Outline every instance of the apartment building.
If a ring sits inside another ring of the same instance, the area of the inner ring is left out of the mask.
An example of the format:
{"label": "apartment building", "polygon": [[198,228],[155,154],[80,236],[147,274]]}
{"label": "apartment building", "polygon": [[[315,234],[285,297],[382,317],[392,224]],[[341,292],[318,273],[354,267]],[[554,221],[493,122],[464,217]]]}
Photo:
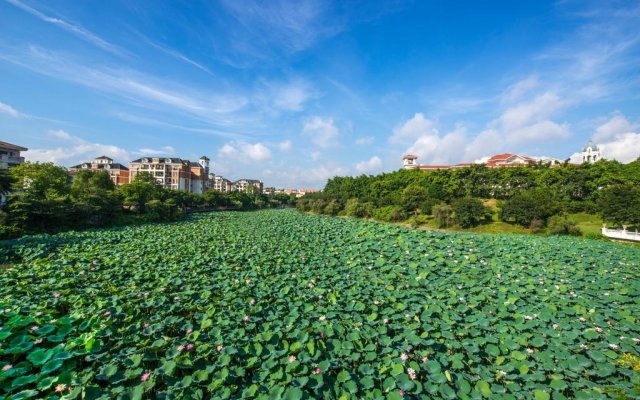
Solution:
{"label": "apartment building", "polygon": [[122,185],[129,182],[129,168],[119,163],[113,163],[114,160],[106,156],[101,156],[96,158],[92,161],[83,163],[70,167],[69,171],[72,175],[81,170],[86,169],[94,171],[103,171],[108,173],[112,181],[117,185]]}
{"label": "apartment building", "polygon": [[220,192],[231,192],[233,189],[233,184],[230,180],[226,179],[221,176],[215,176],[213,180],[213,184],[212,188]]}
{"label": "apartment building", "polygon": [[200,158],[198,163],[173,157],[145,157],[134,160],[129,164],[130,176],[130,180],[133,180],[138,173],[147,172],[151,174],[164,188],[174,190],[179,190],[192,193],[204,193],[208,185],[209,175],[209,159],[205,156]]}
{"label": "apartment building", "polygon": [[258,180],[248,179],[241,179],[233,183],[233,191],[243,192],[247,192],[251,188],[255,188],[260,194],[263,190],[263,182]]}
{"label": "apartment building", "polygon": [[14,166],[24,163],[25,159],[20,154],[20,152],[27,151],[28,149],[24,147],[1,141],[0,142],[0,169],[7,169]]}

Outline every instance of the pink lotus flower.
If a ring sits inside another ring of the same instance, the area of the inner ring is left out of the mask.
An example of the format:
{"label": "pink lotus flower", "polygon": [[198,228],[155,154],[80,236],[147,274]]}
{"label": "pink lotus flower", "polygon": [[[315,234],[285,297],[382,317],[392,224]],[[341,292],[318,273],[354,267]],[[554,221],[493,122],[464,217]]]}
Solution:
{"label": "pink lotus flower", "polygon": [[186,346],[187,351],[190,351],[191,350],[195,347],[194,344],[190,343]]}
{"label": "pink lotus flower", "polygon": [[400,396],[403,396],[404,398],[405,392],[402,390],[399,391]]}
{"label": "pink lotus flower", "polygon": [[111,312],[109,311],[105,311],[103,314],[103,316],[107,316],[111,315]]}
{"label": "pink lotus flower", "polygon": [[60,294],[58,293],[54,293],[53,296],[55,298],[59,298],[60,296]]}
{"label": "pink lotus flower", "polygon": [[193,329],[192,328],[188,328],[186,331],[187,336],[188,335],[192,333],[193,331]]}
{"label": "pink lotus flower", "polygon": [[321,373],[321,369],[320,368],[316,368],[313,372],[313,374],[319,374]]}
{"label": "pink lotus flower", "polygon": [[57,384],[55,388],[55,392],[61,393],[62,392],[66,389],[66,385],[64,384]]}
{"label": "pink lotus flower", "polygon": [[151,373],[149,372],[145,372],[141,377],[141,381],[144,382],[148,380],[149,380],[149,379],[151,375]]}
{"label": "pink lotus flower", "polygon": [[411,380],[415,380],[416,378],[416,373],[414,369],[412,368],[408,368],[407,370],[407,374],[408,374]]}
{"label": "pink lotus flower", "polygon": [[36,331],[40,328],[36,325],[35,325],[31,327],[32,332],[33,331]]}
{"label": "pink lotus flower", "polygon": [[216,348],[217,351],[220,352],[223,350],[223,346],[221,345],[217,345]]}
{"label": "pink lotus flower", "polygon": [[6,313],[7,313],[11,312],[11,308],[7,308],[3,311]]}
{"label": "pink lotus flower", "polygon": [[288,359],[289,364],[290,363],[292,363],[296,360],[296,356],[294,355],[290,355]]}
{"label": "pink lotus flower", "polygon": [[243,321],[246,323],[249,322],[250,318],[248,315],[246,315],[243,317]]}
{"label": "pink lotus flower", "polygon": [[402,360],[403,361],[407,361],[408,359],[408,358],[407,354],[403,353],[402,353],[400,357]]}
{"label": "pink lotus flower", "polygon": [[184,350],[185,346],[183,345],[179,345],[177,348],[178,351],[181,352]]}
{"label": "pink lotus flower", "polygon": [[42,343],[43,341],[44,340],[40,338],[35,340],[34,339],[34,344],[37,344],[35,345]]}
{"label": "pink lotus flower", "polygon": [[57,321],[57,319],[51,319],[50,322],[52,324],[56,323]]}
{"label": "pink lotus flower", "polygon": [[8,365],[3,366],[2,371],[4,371],[2,372],[7,371],[13,368],[14,367],[10,364],[6,364]]}

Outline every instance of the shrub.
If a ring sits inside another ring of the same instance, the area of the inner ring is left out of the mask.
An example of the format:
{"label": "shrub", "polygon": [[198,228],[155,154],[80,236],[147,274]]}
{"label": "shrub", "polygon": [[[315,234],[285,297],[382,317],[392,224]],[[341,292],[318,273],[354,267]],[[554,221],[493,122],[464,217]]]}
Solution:
{"label": "shrub", "polygon": [[450,226],[455,223],[454,214],[454,210],[452,206],[445,203],[441,203],[434,206],[432,210],[433,215],[438,224],[439,228],[445,228]]}
{"label": "shrub", "polygon": [[602,214],[605,221],[611,222],[618,225],[629,225],[640,224],[640,188],[632,185],[612,185],[602,190],[598,203],[599,210]]}
{"label": "shrub", "polygon": [[336,215],[342,210],[342,206],[337,199],[331,199],[324,208],[323,211],[324,214],[335,216]]}
{"label": "shrub", "polygon": [[487,222],[491,217],[491,212],[489,208],[484,205],[480,199],[471,197],[465,197],[455,201],[453,204],[454,213],[454,217],[456,221],[461,227],[466,228],[476,226],[483,222]]}
{"label": "shrub", "polygon": [[386,206],[375,210],[374,214],[374,218],[381,221],[388,222],[396,222],[406,220],[407,216],[406,212],[399,206]]}
{"label": "shrub", "polygon": [[349,199],[346,204],[344,210],[346,215],[349,216],[361,218],[367,218],[372,216],[374,212],[374,208],[372,203],[368,202],[364,202],[364,203],[359,200],[354,198],[355,199]]}
{"label": "shrub", "polygon": [[576,222],[569,219],[565,216],[552,216],[548,221],[548,233],[551,235],[565,235],[578,236],[583,235],[581,231],[578,227]]}

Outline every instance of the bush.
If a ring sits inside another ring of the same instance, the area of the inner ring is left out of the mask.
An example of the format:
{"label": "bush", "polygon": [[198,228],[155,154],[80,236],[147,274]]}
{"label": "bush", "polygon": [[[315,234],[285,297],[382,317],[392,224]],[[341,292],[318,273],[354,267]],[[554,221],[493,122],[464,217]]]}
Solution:
{"label": "bush", "polygon": [[440,228],[445,228],[451,226],[455,223],[454,214],[454,210],[452,206],[445,203],[441,203],[434,206],[432,210],[433,215]]}
{"label": "bush", "polygon": [[633,185],[612,185],[602,190],[598,203],[599,210],[602,214],[605,221],[613,223],[617,225],[629,225],[640,224],[640,188]]}
{"label": "bush", "polygon": [[491,212],[489,208],[484,205],[480,199],[471,197],[465,197],[455,201],[453,204],[454,213],[454,217],[457,223],[463,228],[467,228],[479,225],[480,223],[489,221],[491,217]]}
{"label": "bush", "polygon": [[363,218],[367,218],[372,216],[374,212],[374,208],[372,203],[368,202],[364,203],[355,198],[353,199],[349,199],[346,204],[344,209],[345,215],[353,217]]}
{"label": "bush", "polygon": [[548,233],[551,235],[562,235],[581,236],[582,234],[581,230],[578,227],[576,222],[568,219],[566,216],[552,216],[548,221]]}
{"label": "bush", "polygon": [[374,214],[374,218],[381,221],[388,222],[397,222],[405,220],[407,216],[406,212],[399,206],[386,206],[375,210]]}
{"label": "bush", "polygon": [[500,211],[500,218],[505,222],[513,221],[523,226],[530,226],[534,220],[541,220],[544,222],[551,216],[557,214],[561,211],[561,204],[556,195],[551,191],[544,189],[534,189],[520,192],[504,202]]}
{"label": "bush", "polygon": [[331,200],[330,200],[324,208],[323,211],[324,214],[335,216],[342,210],[342,205],[335,199]]}

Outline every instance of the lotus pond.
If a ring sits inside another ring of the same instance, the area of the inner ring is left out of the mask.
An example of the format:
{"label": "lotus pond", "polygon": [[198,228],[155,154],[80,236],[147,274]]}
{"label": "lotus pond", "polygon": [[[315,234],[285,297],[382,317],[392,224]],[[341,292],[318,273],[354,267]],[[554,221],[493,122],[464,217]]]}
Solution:
{"label": "lotus pond", "polygon": [[302,215],[293,210],[272,210],[246,213],[225,212],[195,215],[181,222],[23,238],[1,244],[0,263],[13,263],[0,269],[0,398],[169,399],[237,398],[282,399],[334,398],[339,399],[546,399],[634,397],[640,378],[626,360],[640,352],[640,248],[575,238],[458,234],[420,231],[366,221]]}

